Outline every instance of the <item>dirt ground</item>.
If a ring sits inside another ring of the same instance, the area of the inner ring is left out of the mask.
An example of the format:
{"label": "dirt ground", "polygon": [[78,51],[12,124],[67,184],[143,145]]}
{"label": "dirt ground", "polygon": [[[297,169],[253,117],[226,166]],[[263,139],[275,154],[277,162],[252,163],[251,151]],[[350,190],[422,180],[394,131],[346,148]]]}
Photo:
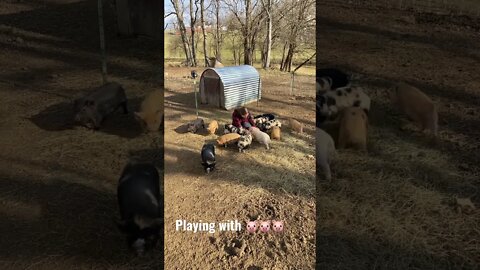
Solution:
{"label": "dirt ground", "polygon": [[160,133],[144,135],[133,115],[144,95],[158,87],[163,45],[158,42],[144,38],[133,39],[117,37],[115,33],[115,19],[111,7],[105,6],[105,26],[109,76],[109,80],[121,82],[126,89],[131,113],[127,115],[117,112],[107,119],[103,128],[98,133],[72,125],[72,99],[102,84],[97,17],[97,1],[25,1],[0,1],[0,150],[0,233],[0,269],[157,269],[161,266],[162,246],[145,258],[136,258],[128,252],[124,236],[119,232],[114,222],[119,216],[116,198],[116,185],[123,166],[131,159],[153,162],[162,170],[162,144]]}
{"label": "dirt ground", "polygon": [[[204,173],[200,157],[201,148],[204,143],[214,141],[218,135],[184,133],[178,127],[196,119],[193,86],[193,82],[188,77],[191,69],[176,67],[166,64],[165,131],[165,266],[178,266],[170,269],[313,269],[315,260],[315,225],[314,126],[314,103],[315,89],[313,76],[298,76],[294,96],[290,95],[290,76],[277,71],[261,72],[262,86],[262,101],[251,103],[247,106],[252,114],[273,113],[285,124],[288,117],[293,117],[306,125],[304,134],[293,133],[287,125],[282,126],[282,140],[273,142],[269,151],[255,141],[246,153],[239,153],[235,146],[225,148],[216,146],[217,164],[216,169],[210,176]],[[175,230],[175,222],[178,218],[193,222],[219,222],[236,219],[242,223],[242,230],[238,232],[195,233]],[[248,220],[284,220],[286,230],[281,234],[269,233],[265,235],[261,233],[250,234],[244,229]],[[221,134],[224,124],[231,123],[231,111],[200,105],[199,116],[208,123],[212,120],[217,120],[221,126],[217,134]],[[196,69],[200,75],[202,69]]]}
{"label": "dirt ground", "polygon": [[[355,83],[364,87],[372,99],[369,135],[369,152],[367,157],[351,151],[340,151],[334,169],[336,181],[332,183],[319,181],[317,203],[317,269],[477,269],[480,262],[480,211],[457,212],[454,198],[469,198],[476,206],[480,207],[480,37],[478,20],[474,21],[464,17],[443,17],[379,9],[353,8],[330,3],[317,8],[317,51],[319,55],[318,67],[336,66],[354,74]],[[387,91],[392,83],[404,80],[424,91],[439,105],[439,139],[434,143],[410,126],[400,130],[405,118],[394,110],[387,100]]]}

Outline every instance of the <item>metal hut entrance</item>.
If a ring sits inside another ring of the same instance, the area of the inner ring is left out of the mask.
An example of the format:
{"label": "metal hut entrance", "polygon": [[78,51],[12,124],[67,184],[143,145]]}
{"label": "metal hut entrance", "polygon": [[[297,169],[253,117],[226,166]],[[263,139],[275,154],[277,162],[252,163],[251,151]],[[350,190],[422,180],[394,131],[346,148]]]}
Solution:
{"label": "metal hut entrance", "polygon": [[218,107],[228,110],[252,102],[260,100],[261,96],[261,80],[258,72],[253,66],[247,65],[242,65],[240,66],[233,66],[221,68],[207,68],[202,74],[200,80],[200,98],[201,104],[207,104],[211,106]]}

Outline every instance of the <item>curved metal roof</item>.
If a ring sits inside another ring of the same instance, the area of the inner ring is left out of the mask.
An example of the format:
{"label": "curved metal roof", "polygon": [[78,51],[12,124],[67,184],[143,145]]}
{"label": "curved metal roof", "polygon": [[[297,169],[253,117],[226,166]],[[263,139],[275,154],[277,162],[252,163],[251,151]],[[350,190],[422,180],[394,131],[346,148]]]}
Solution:
{"label": "curved metal roof", "polygon": [[227,110],[236,107],[241,106],[249,102],[255,101],[261,98],[261,94],[260,87],[261,87],[260,76],[257,70],[252,65],[242,65],[240,66],[231,66],[219,68],[209,68],[205,69],[201,76],[200,80],[203,78],[204,74],[210,70],[214,71],[219,77],[223,87],[224,101],[223,107]]}

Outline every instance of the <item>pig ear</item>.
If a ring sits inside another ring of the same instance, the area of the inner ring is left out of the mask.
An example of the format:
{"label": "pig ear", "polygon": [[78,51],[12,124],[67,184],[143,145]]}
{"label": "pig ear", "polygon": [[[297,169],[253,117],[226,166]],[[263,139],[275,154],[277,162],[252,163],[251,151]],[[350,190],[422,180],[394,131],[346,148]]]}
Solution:
{"label": "pig ear", "polygon": [[139,119],[143,119],[143,113],[141,112],[134,112],[135,116]]}

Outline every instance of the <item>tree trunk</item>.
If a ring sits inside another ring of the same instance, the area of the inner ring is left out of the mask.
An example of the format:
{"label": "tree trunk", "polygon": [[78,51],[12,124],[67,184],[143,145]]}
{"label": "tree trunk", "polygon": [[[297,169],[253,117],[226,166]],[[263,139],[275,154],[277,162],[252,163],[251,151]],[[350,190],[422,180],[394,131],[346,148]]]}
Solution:
{"label": "tree trunk", "polygon": [[222,61],[221,56],[221,46],[220,27],[220,0],[216,0],[215,10],[216,22],[216,41],[215,56],[217,60],[221,62]]}
{"label": "tree trunk", "polygon": [[191,42],[191,66],[197,66],[196,59],[195,32],[196,17],[196,13],[194,11],[194,6],[193,8],[194,2],[193,0],[190,0],[190,4],[189,8],[190,12],[190,22]]}
{"label": "tree trunk", "polygon": [[267,33],[265,41],[265,45],[263,53],[262,52],[263,57],[262,68],[266,69],[270,67],[271,58],[272,40],[272,13],[271,15],[272,9],[272,0],[262,0],[262,3],[264,3],[264,7],[267,14]]}
{"label": "tree trunk", "polygon": [[205,9],[204,4],[204,0],[200,0],[201,18],[201,23],[203,39],[203,45],[204,61],[205,67],[206,67],[210,66],[208,64],[207,49],[207,45],[205,28],[204,11]]}
{"label": "tree trunk", "polygon": [[192,63],[191,58],[191,54],[188,40],[187,33],[183,19],[183,14],[181,11],[180,4],[179,0],[170,0],[173,6],[176,13],[179,31],[180,31],[181,37],[187,65],[191,65]]}

